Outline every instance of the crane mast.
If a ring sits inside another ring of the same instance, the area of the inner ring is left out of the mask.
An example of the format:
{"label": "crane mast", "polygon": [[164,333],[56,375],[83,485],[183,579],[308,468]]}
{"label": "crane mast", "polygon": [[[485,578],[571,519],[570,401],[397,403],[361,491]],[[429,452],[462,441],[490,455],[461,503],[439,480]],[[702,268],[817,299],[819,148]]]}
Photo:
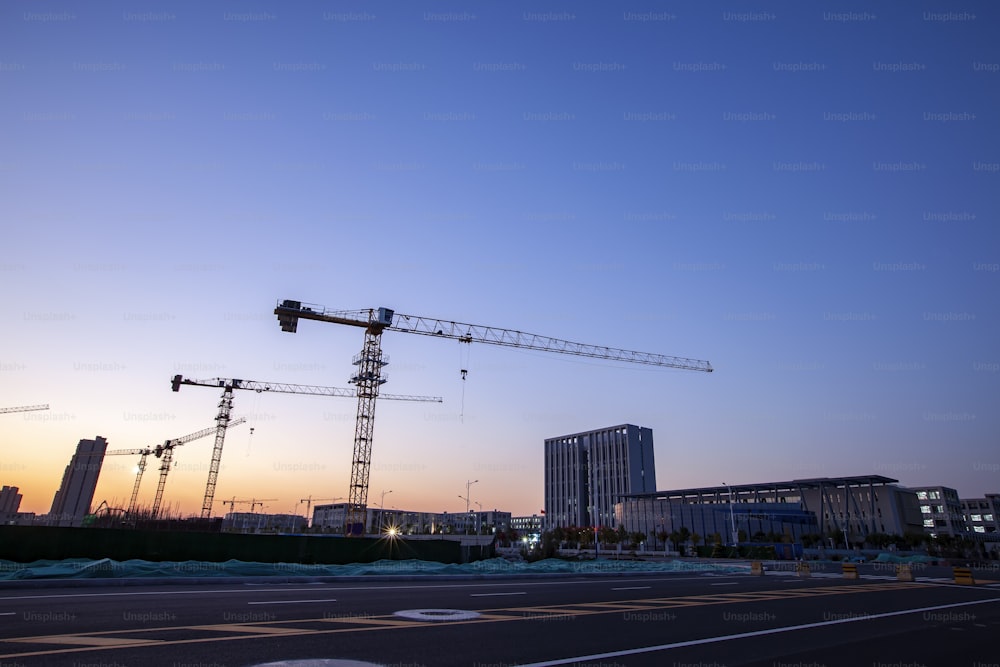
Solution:
{"label": "crane mast", "polygon": [[[227,426],[229,422],[233,401],[233,391],[237,389],[259,392],[302,394],[353,398],[362,394],[361,384],[356,390],[342,388],[292,384],[227,378],[215,378],[204,380],[185,378],[181,375],[175,375],[171,381],[172,391],[177,392],[183,385],[221,388],[222,392],[218,408],[215,431],[216,435],[203,502],[201,518],[210,519]],[[387,400],[393,400],[427,402],[442,402],[443,398],[439,397],[388,394],[381,397]]]}
{"label": "crane mast", "polygon": [[351,381],[358,389],[358,402],[356,428],[346,532],[359,535],[363,530],[366,510],[373,430],[375,401],[379,388],[385,381],[381,374],[381,368],[388,363],[381,352],[381,334],[387,330],[453,339],[466,343],[476,342],[502,346],[685,370],[712,372],[713,368],[708,361],[648,353],[579,343],[507,329],[395,313],[392,309],[383,307],[364,310],[332,310],[318,305],[292,300],[278,301],[274,311],[282,331],[296,333],[299,318],[365,328],[365,338],[362,352],[353,359],[359,370]]}

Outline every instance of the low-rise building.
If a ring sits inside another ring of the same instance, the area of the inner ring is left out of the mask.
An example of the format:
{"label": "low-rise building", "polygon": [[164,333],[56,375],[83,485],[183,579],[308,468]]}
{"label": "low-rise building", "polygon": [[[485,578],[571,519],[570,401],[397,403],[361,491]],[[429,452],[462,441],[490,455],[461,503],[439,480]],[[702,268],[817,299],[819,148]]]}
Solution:
{"label": "low-rise building", "polygon": [[916,493],[896,485],[897,480],[879,476],[820,478],[756,484],[727,485],[627,495],[616,509],[617,525],[652,536],[684,527],[702,537],[718,533],[728,542],[734,541],[733,532],[750,539],[759,534],[789,535],[796,540],[803,534],[818,534],[826,537],[842,533],[851,541],[863,539],[869,534],[878,533],[901,535],[922,530]]}
{"label": "low-rise building", "polygon": [[303,532],[306,526],[306,518],[302,516],[293,514],[270,514],[250,512],[230,512],[225,515],[222,522],[222,532],[254,533],[276,533],[283,534]]}

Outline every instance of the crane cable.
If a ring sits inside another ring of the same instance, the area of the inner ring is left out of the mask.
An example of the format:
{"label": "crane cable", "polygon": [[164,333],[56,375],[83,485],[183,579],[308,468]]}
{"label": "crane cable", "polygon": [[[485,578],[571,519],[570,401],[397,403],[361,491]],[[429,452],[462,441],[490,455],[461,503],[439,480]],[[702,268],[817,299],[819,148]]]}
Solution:
{"label": "crane cable", "polygon": [[256,392],[253,409],[250,416],[250,423],[247,446],[247,450],[246,457],[250,457],[255,425],[257,420],[260,397],[260,392]]}
{"label": "crane cable", "polygon": [[[462,382],[462,395],[461,402],[460,421],[464,424],[465,383],[468,373],[469,362],[471,355],[471,336],[459,339],[460,349],[459,347],[460,366],[460,370]],[[463,351],[461,347],[462,343],[468,346],[463,359]]]}

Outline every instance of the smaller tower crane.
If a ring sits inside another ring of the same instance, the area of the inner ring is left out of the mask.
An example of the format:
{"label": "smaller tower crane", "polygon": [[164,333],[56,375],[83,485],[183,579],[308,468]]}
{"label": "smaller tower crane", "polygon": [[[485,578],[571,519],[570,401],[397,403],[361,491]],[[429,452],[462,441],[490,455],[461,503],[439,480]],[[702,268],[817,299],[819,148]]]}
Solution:
{"label": "smaller tower crane", "polygon": [[334,502],[338,500],[343,500],[345,497],[327,498],[313,498],[310,496],[305,499],[300,499],[299,504],[304,502],[307,504],[306,517],[307,521],[311,521],[309,514],[313,502],[319,503],[320,502]]}
{"label": "smaller tower crane", "polygon": [[[177,392],[182,385],[222,388],[222,394],[218,408],[215,446],[213,451],[202,509],[202,519],[210,518],[212,509],[226,430],[232,408],[234,390],[238,389],[259,392],[305,394],[354,398],[357,394],[356,390],[341,388],[290,384],[226,378],[215,378],[207,380],[197,380],[175,375],[171,382],[172,391]],[[408,395],[383,395],[382,399],[393,400],[431,402],[443,402],[441,397],[412,396]]]}
{"label": "smaller tower crane", "polygon": [[[162,444],[151,448],[125,449],[114,450],[107,452],[105,456],[118,455],[139,455],[140,459],[137,465],[137,473],[126,515],[133,518],[136,511],[137,498],[141,482],[146,466],[147,456],[151,454],[162,460],[160,468],[160,476],[156,494],[151,514],[154,519],[159,509],[167,476],[171,467],[173,449],[177,447],[212,434],[217,430],[211,427],[178,438],[167,440]],[[245,416],[230,422],[229,427],[238,426],[246,421]]]}

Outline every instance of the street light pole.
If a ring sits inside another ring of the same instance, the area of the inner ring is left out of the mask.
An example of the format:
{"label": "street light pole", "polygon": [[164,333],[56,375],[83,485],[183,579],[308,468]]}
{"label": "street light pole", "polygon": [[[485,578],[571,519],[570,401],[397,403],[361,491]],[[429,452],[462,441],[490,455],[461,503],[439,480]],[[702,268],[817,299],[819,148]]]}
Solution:
{"label": "street light pole", "polygon": [[378,528],[378,533],[381,534],[383,528],[384,518],[384,499],[385,495],[394,492],[391,490],[385,491],[384,489],[381,493],[380,506],[379,523]]}
{"label": "street light pole", "polygon": [[468,517],[470,510],[471,499],[470,489],[471,485],[479,482],[478,478],[477,480],[467,481],[466,486],[466,494],[464,498],[466,501],[466,522],[468,522]]}
{"label": "street light pole", "polygon": [[730,486],[724,482],[723,484],[726,486],[729,492],[729,502],[730,508],[731,522],[733,546],[737,546],[738,542],[738,534],[736,529],[734,516],[733,505],[733,499],[732,490]]}

